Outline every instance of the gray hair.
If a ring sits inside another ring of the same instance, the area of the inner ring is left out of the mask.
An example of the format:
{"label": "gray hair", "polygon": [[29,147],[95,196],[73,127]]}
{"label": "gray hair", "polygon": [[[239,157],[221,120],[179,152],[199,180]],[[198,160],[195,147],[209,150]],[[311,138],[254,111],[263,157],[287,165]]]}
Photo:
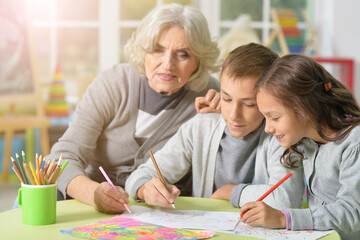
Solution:
{"label": "gray hair", "polygon": [[195,91],[201,91],[207,86],[209,78],[210,72],[218,72],[220,68],[220,64],[218,60],[220,51],[216,41],[212,40],[206,19],[198,9],[190,6],[183,6],[175,3],[173,4],[163,5],[152,10],[142,21],[140,25],[129,40],[125,46],[125,52],[128,56],[130,65],[141,75],[145,75],[145,68],[144,59],[146,54],[154,51],[156,38],[160,31],[167,26],[179,26],[184,28],[189,47],[193,54],[198,58],[199,62],[198,68],[191,76],[185,86],[188,89]]}

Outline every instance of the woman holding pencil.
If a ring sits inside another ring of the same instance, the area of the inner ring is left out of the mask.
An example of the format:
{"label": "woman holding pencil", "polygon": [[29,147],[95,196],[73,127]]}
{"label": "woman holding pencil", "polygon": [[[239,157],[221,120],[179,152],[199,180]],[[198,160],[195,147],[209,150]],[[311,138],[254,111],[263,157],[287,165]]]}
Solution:
{"label": "woman holding pencil", "polygon": [[[82,100],[77,106],[73,122],[71,122],[68,129],[51,150],[50,159],[57,158],[62,152],[64,160],[68,160],[68,166],[63,172],[58,181],[58,188],[65,198],[71,197],[93,206],[98,210],[103,212],[116,213],[124,211],[124,206],[128,201],[128,196],[123,189],[127,176],[146,160],[148,150],[158,151],[170,137],[176,132],[180,125],[195,115],[194,101],[197,96],[204,96],[210,88],[219,89],[219,82],[209,75],[219,70],[218,58],[219,52],[216,42],[212,40],[205,17],[193,7],[170,4],[153,10],[145,17],[125,48],[129,58],[129,64],[120,64],[99,74],[89,87]],[[106,181],[99,170],[101,165],[115,186],[117,191]]]}

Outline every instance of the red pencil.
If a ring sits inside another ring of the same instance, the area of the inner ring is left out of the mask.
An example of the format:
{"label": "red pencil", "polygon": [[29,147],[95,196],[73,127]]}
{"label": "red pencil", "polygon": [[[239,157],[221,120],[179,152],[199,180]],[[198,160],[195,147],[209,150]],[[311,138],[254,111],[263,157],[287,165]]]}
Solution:
{"label": "red pencil", "polygon": [[[291,172],[289,173],[276,184],[271,188],[256,201],[261,201],[266,197],[273,191],[281,184],[286,180],[293,174]],[[247,212],[245,212],[241,214],[241,217],[243,217],[243,215]]]}

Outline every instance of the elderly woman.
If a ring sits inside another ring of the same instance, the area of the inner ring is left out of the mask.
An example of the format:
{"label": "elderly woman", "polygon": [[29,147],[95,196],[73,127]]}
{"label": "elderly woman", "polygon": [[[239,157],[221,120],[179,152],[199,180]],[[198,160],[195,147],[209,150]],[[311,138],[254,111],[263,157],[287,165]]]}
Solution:
{"label": "elderly woman", "polygon": [[[124,208],[123,203],[128,203],[128,196],[122,189],[129,174],[149,157],[148,153],[149,149],[154,152],[162,148],[166,141],[176,132],[180,125],[195,115],[194,101],[196,97],[205,95],[210,88],[220,90],[218,81],[210,77],[209,73],[218,71],[219,67],[218,60],[219,50],[216,42],[212,41],[206,20],[202,14],[195,8],[174,4],[170,4],[153,10],[143,19],[141,24],[125,47],[130,64],[120,64],[99,74],[89,87],[82,100],[77,106],[74,119],[65,133],[53,147],[47,159],[57,158],[63,152],[63,159],[69,162],[58,181],[58,188],[65,198],[71,197],[93,206],[99,211],[111,213],[123,212]],[[103,167],[113,182],[117,187],[118,191],[114,190],[107,182],[99,170],[99,166]]]}

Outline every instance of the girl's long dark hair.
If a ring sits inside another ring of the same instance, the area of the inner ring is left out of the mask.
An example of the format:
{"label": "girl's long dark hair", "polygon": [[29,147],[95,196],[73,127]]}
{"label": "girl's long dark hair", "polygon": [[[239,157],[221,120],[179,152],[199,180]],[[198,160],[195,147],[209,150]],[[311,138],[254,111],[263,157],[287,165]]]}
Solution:
{"label": "girl's long dark hair", "polygon": [[[272,65],[266,74],[261,77],[256,87],[256,90],[262,90],[279,99],[283,105],[293,110],[300,119],[309,119],[320,136],[327,141],[335,141],[343,138],[356,126],[360,123],[360,109],[351,91],[329,73],[319,64],[312,59],[308,57],[301,55],[290,54],[277,59]],[[299,152],[296,148],[295,144],[285,151],[281,159],[284,166],[289,167],[294,167],[296,162],[303,159],[303,155],[298,159],[294,161],[289,160],[292,152]],[[327,137],[324,132],[325,129],[329,129],[338,133],[336,137],[332,138]]]}

